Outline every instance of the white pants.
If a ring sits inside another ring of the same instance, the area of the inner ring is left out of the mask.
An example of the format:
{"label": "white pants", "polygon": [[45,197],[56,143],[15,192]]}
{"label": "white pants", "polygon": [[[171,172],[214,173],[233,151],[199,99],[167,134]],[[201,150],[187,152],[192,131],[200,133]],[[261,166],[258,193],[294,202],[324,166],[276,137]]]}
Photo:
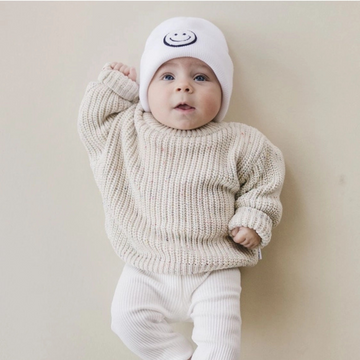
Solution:
{"label": "white pants", "polygon": [[[116,289],[112,305],[112,329],[130,350],[144,360],[189,360],[192,356],[192,360],[240,360],[241,331],[240,302],[240,272],[238,268],[227,269],[187,276],[183,276],[156,274],[141,270],[129,265],[125,265]],[[197,347],[195,352],[187,339],[182,335],[173,331],[170,322],[193,321],[194,327],[192,338]]]}

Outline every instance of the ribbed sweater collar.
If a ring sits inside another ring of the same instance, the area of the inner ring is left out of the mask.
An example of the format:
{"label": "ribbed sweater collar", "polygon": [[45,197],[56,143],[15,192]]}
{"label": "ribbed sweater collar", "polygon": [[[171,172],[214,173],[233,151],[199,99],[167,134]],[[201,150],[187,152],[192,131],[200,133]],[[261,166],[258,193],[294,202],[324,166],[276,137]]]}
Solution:
{"label": "ribbed sweater collar", "polygon": [[226,130],[227,124],[223,123],[211,122],[197,129],[189,130],[182,130],[169,127],[159,122],[154,118],[152,114],[145,111],[144,113],[140,103],[136,109],[135,117],[139,132],[150,131],[154,133],[159,136],[181,138],[188,138],[186,139],[194,138],[205,137],[215,133],[221,132]]}

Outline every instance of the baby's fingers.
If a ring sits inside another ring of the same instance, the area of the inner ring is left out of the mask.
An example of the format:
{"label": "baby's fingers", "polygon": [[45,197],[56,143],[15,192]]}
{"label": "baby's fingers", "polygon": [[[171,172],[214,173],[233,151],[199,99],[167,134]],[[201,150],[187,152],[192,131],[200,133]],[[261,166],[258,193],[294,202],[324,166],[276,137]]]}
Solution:
{"label": "baby's fingers", "polygon": [[113,70],[121,71],[120,70],[120,69],[123,65],[122,63],[114,62],[113,61],[110,65]]}
{"label": "baby's fingers", "polygon": [[256,249],[259,244],[259,243],[256,238],[253,238],[249,237],[251,238],[246,238],[240,242],[239,243],[243,246],[249,249]]}
{"label": "baby's fingers", "polygon": [[130,67],[122,63],[118,62],[112,62],[110,65],[111,69],[116,70],[122,73],[126,76],[130,78],[131,80],[136,81],[137,74],[135,69],[134,67]]}
{"label": "baby's fingers", "polygon": [[137,76],[136,69],[133,67],[131,67],[129,73],[128,77],[132,80],[135,81],[136,81]]}
{"label": "baby's fingers", "polygon": [[131,80],[135,81],[136,79],[136,72],[135,68],[127,66],[128,65],[123,65],[122,67],[121,65],[120,72],[121,72],[126,76],[130,78]]}
{"label": "baby's fingers", "polygon": [[234,228],[231,232],[231,236],[234,237],[239,231],[239,227]]}
{"label": "baby's fingers", "polygon": [[243,243],[247,240],[245,235],[240,231],[234,236],[233,237],[233,241],[235,242],[243,245]]}
{"label": "baby's fingers", "polygon": [[120,70],[118,70],[124,74],[124,75],[128,76],[130,71],[130,68],[126,65],[123,64],[120,68]]}

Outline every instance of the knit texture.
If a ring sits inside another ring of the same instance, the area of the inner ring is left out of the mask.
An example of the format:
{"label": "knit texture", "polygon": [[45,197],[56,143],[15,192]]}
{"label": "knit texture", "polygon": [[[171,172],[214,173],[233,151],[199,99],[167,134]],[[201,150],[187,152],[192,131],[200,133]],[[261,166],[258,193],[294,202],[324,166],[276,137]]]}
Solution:
{"label": "knit texture", "polygon": [[98,81],[89,83],[79,111],[78,131],[88,153],[92,170],[103,199],[106,232],[117,254],[126,262],[141,269],[157,273],[186,275],[227,268],[254,265],[258,262],[257,250],[249,250],[235,243],[230,236],[230,231],[239,225],[254,229],[262,237],[261,248],[270,242],[272,228],[279,223],[283,211],[279,198],[284,178],[284,163],[281,151],[256,129],[241,123],[221,123],[211,122],[200,128],[192,130],[180,130],[168,127],[155,120],[151,114],[143,110],[138,100],[138,85],[118,71],[110,69],[108,63],[99,74]]}

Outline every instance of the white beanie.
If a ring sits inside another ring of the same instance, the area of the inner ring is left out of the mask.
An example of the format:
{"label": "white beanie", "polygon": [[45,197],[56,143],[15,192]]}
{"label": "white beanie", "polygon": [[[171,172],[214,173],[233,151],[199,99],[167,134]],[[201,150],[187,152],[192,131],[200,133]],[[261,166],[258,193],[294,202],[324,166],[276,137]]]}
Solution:
{"label": "white beanie", "polygon": [[143,109],[148,112],[150,111],[147,93],[149,85],[155,73],[161,65],[170,60],[175,58],[186,57],[191,57],[199,59],[207,64],[214,72],[222,88],[222,102],[220,110],[214,120],[218,122],[222,121],[225,116],[229,106],[233,83],[233,64],[228,52],[228,47],[223,33],[213,24],[205,19],[188,17],[175,17],[167,20],[160,24],[152,31],[146,42],[140,65],[140,83],[139,96]]}

